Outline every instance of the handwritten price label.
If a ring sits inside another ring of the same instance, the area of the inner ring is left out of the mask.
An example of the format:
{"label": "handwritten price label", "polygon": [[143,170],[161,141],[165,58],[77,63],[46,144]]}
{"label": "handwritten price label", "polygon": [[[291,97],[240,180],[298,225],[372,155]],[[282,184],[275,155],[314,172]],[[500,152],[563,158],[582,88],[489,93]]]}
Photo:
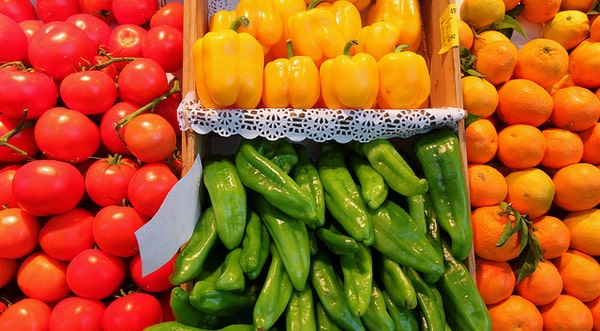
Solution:
{"label": "handwritten price label", "polygon": [[441,48],[438,53],[441,54],[448,52],[452,47],[459,46],[458,27],[458,23],[457,8],[455,3],[450,3],[447,7],[441,16],[439,21],[441,34]]}

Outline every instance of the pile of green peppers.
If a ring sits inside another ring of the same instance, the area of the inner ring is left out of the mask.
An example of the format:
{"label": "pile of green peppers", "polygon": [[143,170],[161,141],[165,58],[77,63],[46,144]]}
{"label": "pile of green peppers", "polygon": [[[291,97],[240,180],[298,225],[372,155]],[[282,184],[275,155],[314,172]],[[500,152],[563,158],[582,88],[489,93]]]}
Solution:
{"label": "pile of green peppers", "polygon": [[171,306],[176,320],[148,327],[147,331],[182,330],[449,330],[492,330],[489,313],[464,262],[470,253],[472,244],[468,199],[459,142],[455,132],[449,129],[438,129],[415,138],[408,152],[397,149],[392,141],[383,139],[365,143],[353,142],[345,144],[329,141],[320,144],[316,155],[310,156],[305,145],[284,140],[271,141],[263,138],[242,140],[235,155],[212,155],[204,159],[203,181],[208,200],[189,241],[178,254],[170,280],[175,286],[171,294]]}

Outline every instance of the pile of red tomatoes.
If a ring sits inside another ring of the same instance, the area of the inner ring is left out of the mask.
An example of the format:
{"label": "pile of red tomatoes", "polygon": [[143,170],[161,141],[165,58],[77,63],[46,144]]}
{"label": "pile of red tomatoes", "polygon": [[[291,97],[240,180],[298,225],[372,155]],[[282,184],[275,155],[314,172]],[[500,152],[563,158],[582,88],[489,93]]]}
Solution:
{"label": "pile of red tomatoes", "polygon": [[88,330],[141,330],[147,326],[172,319],[167,298],[171,288],[168,278],[173,266],[173,260],[149,275],[142,277],[139,247],[134,232],[151,219],[181,174],[180,150],[181,136],[177,121],[177,108],[181,100],[179,85],[183,59],[183,6],[182,1],[130,0],[0,0],[0,151],[0,330]]}

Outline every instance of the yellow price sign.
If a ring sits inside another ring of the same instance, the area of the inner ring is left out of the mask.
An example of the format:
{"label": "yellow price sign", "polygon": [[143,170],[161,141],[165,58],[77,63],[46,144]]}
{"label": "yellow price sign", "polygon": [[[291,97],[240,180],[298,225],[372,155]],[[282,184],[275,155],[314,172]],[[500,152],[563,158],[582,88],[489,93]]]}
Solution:
{"label": "yellow price sign", "polygon": [[456,3],[452,3],[447,6],[445,11],[442,14],[439,20],[441,35],[441,48],[438,53],[441,54],[448,52],[452,47],[459,46],[458,27],[458,20]]}

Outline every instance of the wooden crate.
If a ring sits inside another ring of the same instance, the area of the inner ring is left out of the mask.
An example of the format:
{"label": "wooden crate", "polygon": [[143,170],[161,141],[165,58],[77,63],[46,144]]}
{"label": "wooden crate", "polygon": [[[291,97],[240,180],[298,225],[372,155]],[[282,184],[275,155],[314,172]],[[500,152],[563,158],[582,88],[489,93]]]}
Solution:
{"label": "wooden crate", "polygon": [[[439,54],[442,44],[442,30],[440,24],[440,18],[448,9],[450,5],[456,5],[455,0],[430,0],[421,2],[421,9],[424,33],[423,37],[424,43],[423,52],[429,63],[432,88],[430,98],[430,107],[455,107],[462,108],[462,102],[460,60],[458,47],[453,47],[447,52]],[[184,95],[195,90],[194,75],[194,66],[191,54],[192,43],[207,32],[208,20],[208,0],[201,1],[193,0],[183,0],[185,8],[184,25],[184,56],[182,84],[182,91]],[[184,172],[192,165],[196,155],[204,155],[210,152],[211,144],[211,135],[200,135],[188,129],[182,133],[182,149]],[[464,121],[460,121],[458,125],[458,132],[463,155],[466,155],[464,140]],[[472,271],[474,270],[474,256],[472,253],[467,263]],[[466,158],[464,158],[465,178],[466,176]]]}

